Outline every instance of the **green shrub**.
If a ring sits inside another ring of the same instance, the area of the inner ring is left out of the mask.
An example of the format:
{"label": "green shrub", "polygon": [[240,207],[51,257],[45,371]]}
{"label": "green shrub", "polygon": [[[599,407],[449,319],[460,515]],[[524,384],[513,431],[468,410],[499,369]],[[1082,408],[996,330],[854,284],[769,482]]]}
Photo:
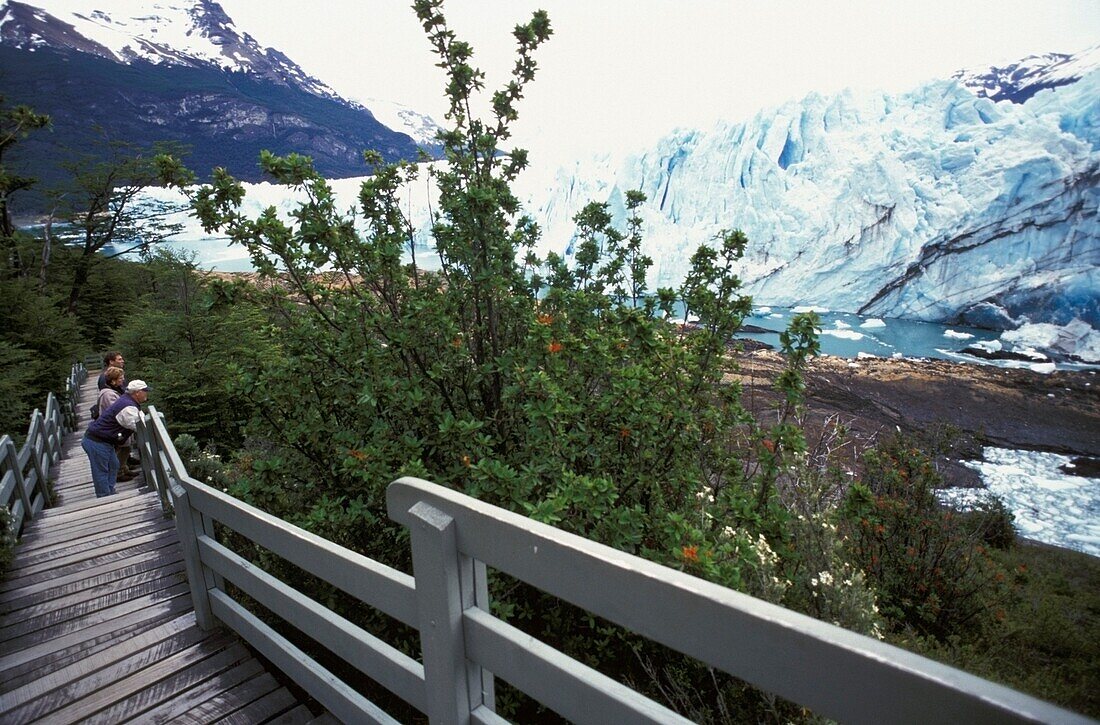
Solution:
{"label": "green shrub", "polygon": [[14,560],[15,548],[17,541],[14,529],[14,520],[10,511],[6,507],[0,506],[0,573],[4,573]]}
{"label": "green shrub", "polygon": [[959,516],[939,505],[934,490],[943,484],[930,459],[899,434],[865,453],[863,481],[850,487],[844,506],[844,524],[850,551],[879,594],[882,611],[897,626],[910,627],[921,634],[944,638],[962,631],[964,627],[988,621],[1007,592],[1006,574],[995,563],[981,538],[967,528]]}
{"label": "green shrub", "polygon": [[230,479],[225,466],[219,456],[209,449],[202,449],[195,437],[188,434],[181,434],[176,436],[173,442],[190,476],[209,485],[223,490],[228,487]]}
{"label": "green shrub", "polygon": [[990,494],[981,498],[966,511],[959,514],[966,528],[974,536],[989,546],[1002,550],[1008,549],[1015,543],[1016,535],[1014,524],[1015,516],[1001,498],[995,495]]}

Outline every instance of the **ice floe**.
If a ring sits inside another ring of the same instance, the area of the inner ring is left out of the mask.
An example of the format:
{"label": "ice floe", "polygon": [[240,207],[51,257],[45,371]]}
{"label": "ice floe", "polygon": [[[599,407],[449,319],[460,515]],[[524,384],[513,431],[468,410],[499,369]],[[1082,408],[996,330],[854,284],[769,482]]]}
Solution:
{"label": "ice floe", "polygon": [[999,496],[1014,514],[1017,531],[1023,536],[1050,544],[1073,549],[1095,556],[1100,556],[1100,478],[1088,478],[1066,474],[1061,467],[1072,467],[1072,457],[1051,453],[987,447],[983,450],[984,461],[966,462],[968,466],[978,471],[988,489],[948,489],[940,492],[942,501],[963,508],[972,505],[982,497],[991,493]]}

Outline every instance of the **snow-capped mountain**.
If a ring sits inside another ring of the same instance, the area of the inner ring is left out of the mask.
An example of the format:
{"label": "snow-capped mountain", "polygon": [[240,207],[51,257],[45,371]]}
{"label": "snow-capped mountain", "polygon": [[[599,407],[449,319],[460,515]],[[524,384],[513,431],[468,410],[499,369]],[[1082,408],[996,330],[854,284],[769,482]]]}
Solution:
{"label": "snow-capped mountain", "polygon": [[241,178],[259,180],[257,161],[261,148],[284,154],[294,151],[313,157],[317,169],[331,177],[360,176],[368,171],[361,152],[374,148],[389,160],[417,158],[417,145],[430,140],[435,131],[431,120],[408,113],[403,118],[384,107],[388,121],[379,120],[366,106],[343,98],[276,49],[261,47],[249,33],[241,31],[215,0],[3,0],[0,4],[0,63],[3,69],[5,102],[26,104],[52,117],[53,134],[33,136],[18,149],[24,159],[33,160],[32,174],[47,182],[62,175],[49,167],[63,156],[62,146],[91,150],[96,139],[124,140],[144,145],[157,141],[175,141],[192,148],[187,163],[204,174],[214,166],[225,166]]}
{"label": "snow-capped mountain", "polygon": [[233,72],[241,72],[282,84],[295,86],[318,96],[339,99],[337,94],[320,81],[309,76],[278,50],[261,48],[249,34],[240,32],[218,3],[212,1],[188,2],[177,0],[150,3],[145,0],[33,0],[29,2],[5,1],[0,22],[0,42],[11,47],[30,50],[69,48],[120,63],[146,62],[155,65],[190,67],[214,67]]}
{"label": "snow-capped mountain", "polygon": [[978,70],[960,70],[951,76],[977,95],[996,101],[1007,100],[1022,104],[1039,91],[1073,83],[1100,65],[1100,45],[1074,55],[1054,53],[1030,56],[1017,62],[1002,66],[993,66]]}
{"label": "snow-capped mountain", "polygon": [[[741,228],[751,240],[740,275],[759,304],[814,305],[874,315],[1008,327],[1021,318],[1063,324],[1076,317],[1100,328],[1100,58],[1094,50],[1078,56],[1053,56],[1049,67],[1030,59],[1027,73],[1000,80],[997,93],[1023,101],[996,101],[955,80],[936,81],[899,95],[845,92],[828,98],[815,94],[760,113],[748,121],[673,133],[648,150],[619,161],[607,158],[588,161],[532,184],[527,195],[544,230],[543,251],[571,252],[572,217],[588,200],[607,201],[621,219],[627,189],[645,191],[646,251],[655,259],[651,283],[672,286],[684,278],[691,251],[724,228]],[[1028,93],[1039,82],[1056,86]]]}

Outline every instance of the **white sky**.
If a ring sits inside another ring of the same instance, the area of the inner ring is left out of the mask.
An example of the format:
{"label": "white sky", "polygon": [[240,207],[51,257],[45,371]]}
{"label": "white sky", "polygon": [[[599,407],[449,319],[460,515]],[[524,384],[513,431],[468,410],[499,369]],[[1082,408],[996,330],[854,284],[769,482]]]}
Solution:
{"label": "white sky", "polygon": [[[536,55],[540,68],[521,106],[514,140],[518,146],[568,155],[642,146],[678,126],[709,127],[716,119],[744,120],[760,109],[816,91],[827,94],[847,88],[903,91],[926,79],[947,76],[959,68],[980,67],[1045,52],[1073,53],[1100,44],[1100,0],[648,0],[449,0],[443,7],[451,27],[475,48],[474,62],[487,73],[489,92],[507,82],[515,55],[511,29],[538,8],[548,10],[554,34]],[[240,31],[251,33],[262,45],[275,47],[343,95],[357,99],[380,98],[399,102],[444,121],[443,75],[407,0],[230,0],[220,0]]]}

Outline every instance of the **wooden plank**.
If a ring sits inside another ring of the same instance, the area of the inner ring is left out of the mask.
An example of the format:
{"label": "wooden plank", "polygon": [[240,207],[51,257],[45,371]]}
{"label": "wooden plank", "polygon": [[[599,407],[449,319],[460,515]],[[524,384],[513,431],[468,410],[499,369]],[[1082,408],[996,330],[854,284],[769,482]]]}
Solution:
{"label": "wooden plank", "polygon": [[106,621],[84,628],[0,657],[0,677],[7,670],[92,639],[139,621],[150,619],[162,619],[178,613],[181,602],[185,609],[188,597],[180,596],[159,601],[154,604]]}
{"label": "wooden plank", "polygon": [[195,618],[182,606],[178,611],[162,620],[157,618],[149,618],[132,622],[123,627],[33,660],[6,671],[0,685],[0,690],[7,691],[14,690],[37,680],[50,677],[56,671],[82,661],[94,661],[94,656],[119,645],[130,646],[131,642],[168,621],[180,618],[187,619],[193,626]]}
{"label": "wooden plank", "polygon": [[[75,503],[63,503],[58,505],[65,507],[63,512],[57,507],[46,512],[44,518],[64,515],[71,516],[84,512],[90,515],[100,509],[106,509],[145,494],[136,490],[103,497],[96,497],[92,488],[87,498]],[[92,486],[90,476],[87,485]]]}
{"label": "wooden plank", "polygon": [[[85,510],[70,510],[65,506],[57,506],[44,512],[42,516],[28,532],[28,534],[43,533],[47,535],[51,532],[62,530],[69,525],[82,525],[99,520],[99,517],[91,518]],[[114,511],[102,515],[107,518],[129,512],[147,512],[150,508],[148,502],[143,500],[139,497],[130,497],[122,504],[117,505]]]}
{"label": "wooden plank", "polygon": [[44,548],[52,547],[62,543],[76,541],[106,530],[146,523],[158,522],[166,518],[157,512],[148,511],[143,508],[135,511],[124,511],[114,516],[79,523],[75,522],[65,526],[57,526],[56,530],[26,535],[18,543],[17,556],[32,554]]}
{"label": "wooden plank", "polygon": [[41,644],[50,642],[111,621],[123,616],[155,606],[166,600],[190,594],[189,588],[185,581],[169,588],[101,609],[89,609],[87,605],[78,606],[82,613],[41,629],[0,641],[0,656],[10,655]]}
{"label": "wooden plank", "polygon": [[50,581],[86,571],[90,568],[102,566],[121,561],[124,562],[138,554],[153,552],[167,547],[178,546],[178,542],[174,534],[168,535],[172,532],[161,532],[160,537],[152,537],[148,540],[135,545],[128,549],[120,546],[113,551],[105,553],[83,560],[77,560],[55,569],[44,567],[26,573],[22,576],[7,580],[0,584],[0,593]]}
{"label": "wooden plank", "polygon": [[39,678],[47,677],[54,671],[90,657],[117,645],[123,644],[162,624],[165,620],[188,615],[185,602],[180,601],[175,611],[161,618],[157,615],[140,618],[128,622],[123,626],[97,635],[89,639],[76,641],[63,648],[45,654],[13,667],[3,672],[0,688],[6,691],[18,688]]}
{"label": "wooden plank", "polygon": [[267,710],[266,714],[257,710],[252,715],[252,722],[261,722],[295,705],[297,701],[285,688],[281,688],[278,682],[271,674],[264,672],[193,706],[189,711],[181,713],[169,722],[175,725],[205,725],[243,709],[248,708],[273,695],[272,701],[265,706]]}
{"label": "wooden plank", "polygon": [[145,712],[169,700],[180,696],[195,686],[223,673],[251,657],[248,651],[241,643],[237,643],[186,668],[175,667],[164,677],[150,685],[143,672],[133,679],[140,678],[146,687],[90,717],[80,720],[85,725],[114,725],[125,720],[138,719],[145,720]]}
{"label": "wooden plank", "polygon": [[183,483],[193,507],[209,515],[267,549],[403,623],[416,627],[415,581],[413,577],[299,528],[193,479],[186,479]]}
{"label": "wooden plank", "polygon": [[38,537],[50,537],[56,532],[62,532],[72,527],[81,527],[100,520],[108,521],[127,516],[148,513],[150,508],[148,502],[139,497],[130,497],[115,506],[112,510],[91,514],[85,510],[68,511],[65,507],[46,510],[27,531],[25,537],[29,542]]}
{"label": "wooden plank", "polygon": [[81,523],[75,522],[59,526],[45,535],[37,534],[31,539],[20,544],[19,555],[31,559],[45,548],[49,548],[55,556],[64,553],[59,550],[65,546],[87,545],[95,539],[126,532],[133,536],[140,534],[133,528],[139,526],[154,527],[173,526],[172,521],[154,512],[139,509],[114,512],[109,516],[98,517]]}
{"label": "wooden plank", "polygon": [[162,723],[188,712],[214,697],[234,688],[252,678],[263,673],[263,667],[255,658],[249,658],[235,666],[204,681],[176,695],[154,708],[141,713],[141,719],[147,722]]}
{"label": "wooden plank", "polygon": [[94,658],[86,658],[12,691],[0,697],[0,717],[9,722],[34,720],[90,694],[115,681],[125,678],[214,636],[195,627],[192,618],[179,618],[142,634],[140,640],[141,648],[135,653],[130,647],[120,644],[107,649]]}
{"label": "wooden plank", "polygon": [[72,573],[51,578],[40,578],[20,586],[14,586],[0,594],[0,612],[27,606],[26,599],[40,597],[46,599],[64,595],[109,582],[117,581],[133,574],[160,567],[179,560],[182,556],[177,545],[168,542],[165,546],[139,553],[129,558],[119,557]]}
{"label": "wooden plank", "polygon": [[97,552],[108,552],[117,550],[117,545],[148,541],[151,535],[169,529],[174,529],[174,522],[163,520],[152,522],[141,522],[99,531],[76,539],[67,539],[56,542],[53,546],[42,547],[28,554],[19,551],[15,564],[11,570],[14,576],[20,576],[20,572],[40,570],[43,564],[48,564],[55,568],[71,562],[94,558]]}
{"label": "wooden plank", "polygon": [[[221,638],[214,640],[205,640],[121,679],[111,682],[51,713],[50,722],[59,724],[96,721],[118,723],[162,701],[162,694],[171,694],[177,685],[196,674],[192,669],[195,664],[207,661],[207,667],[218,671],[247,657],[247,651],[241,644],[225,645],[230,638]],[[120,712],[114,709],[125,703],[130,712]],[[102,716],[111,711],[115,718],[106,721]],[[187,673],[182,680],[173,677]]]}
{"label": "wooden plank", "polygon": [[[112,641],[87,653],[89,655],[61,665],[51,666],[49,672],[13,687],[3,687],[0,699],[0,715],[12,706],[5,703],[16,703],[27,702],[51,691],[70,684],[103,667],[126,659],[135,648],[142,652],[187,630],[202,631],[195,628],[194,617],[185,613],[142,631],[127,634],[125,641]],[[212,636],[210,632],[203,635]]]}
{"label": "wooden plank", "polygon": [[141,602],[146,598],[187,585],[184,575],[179,572],[165,576],[150,580],[140,584],[110,591],[100,596],[86,599],[64,606],[46,607],[46,611],[26,617],[0,628],[0,642],[5,642],[44,629],[51,629],[50,635],[56,634],[58,624],[83,617],[90,612],[111,612],[115,607],[135,601]]}
{"label": "wooden plank", "polygon": [[[313,718],[313,714],[308,707],[304,705],[300,705],[276,718],[267,721],[267,725],[300,725],[307,722]],[[244,718],[231,717],[217,721],[217,725],[253,725],[258,721]]]}
{"label": "wooden plank", "polygon": [[157,580],[170,579],[183,573],[183,561],[177,561],[165,566],[160,566],[128,576],[124,581],[108,583],[93,587],[86,587],[69,594],[48,597],[26,598],[20,600],[25,606],[6,608],[0,616],[0,627],[4,627],[82,602],[117,593],[120,586],[124,586],[126,591],[140,588]]}

